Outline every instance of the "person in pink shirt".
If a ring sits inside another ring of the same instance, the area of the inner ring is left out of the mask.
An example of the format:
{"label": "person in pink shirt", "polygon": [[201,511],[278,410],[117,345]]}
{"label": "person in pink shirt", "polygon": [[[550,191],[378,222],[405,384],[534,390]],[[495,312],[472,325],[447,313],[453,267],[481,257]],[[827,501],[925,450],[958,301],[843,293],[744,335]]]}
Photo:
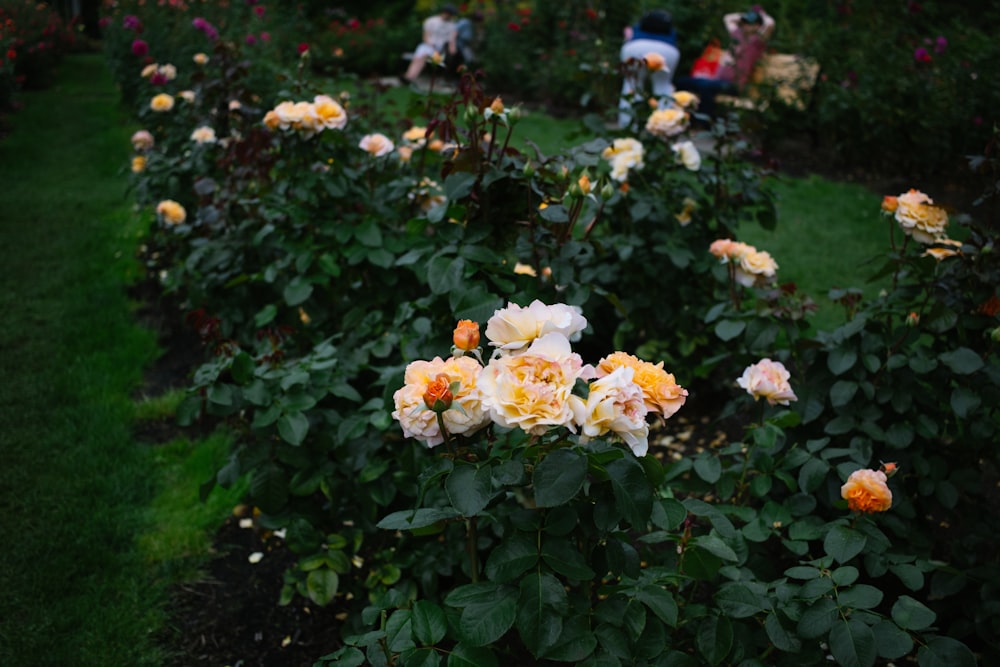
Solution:
{"label": "person in pink shirt", "polygon": [[718,78],[735,84],[741,92],[746,86],[755,66],[767,47],[767,41],[775,29],[775,20],[758,5],[744,13],[731,13],[724,16],[723,21],[727,31],[732,40],[732,46],[728,57],[724,58],[720,65]]}
{"label": "person in pink shirt", "polygon": [[748,11],[726,14],[723,18],[723,22],[732,42],[731,48],[724,53],[717,71],[712,79],[699,76],[675,78],[675,84],[678,89],[696,93],[700,97],[699,111],[709,116],[715,116],[715,96],[719,94],[738,95],[742,93],[750,81],[754,68],[767,49],[767,41],[775,30],[775,21],[761,6],[757,5]]}

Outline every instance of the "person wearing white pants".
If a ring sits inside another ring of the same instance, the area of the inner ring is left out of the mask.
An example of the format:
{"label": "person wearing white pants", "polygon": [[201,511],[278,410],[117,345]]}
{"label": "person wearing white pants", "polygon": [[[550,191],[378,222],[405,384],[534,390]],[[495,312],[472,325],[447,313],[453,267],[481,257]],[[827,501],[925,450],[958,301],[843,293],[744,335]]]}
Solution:
{"label": "person wearing white pants", "polygon": [[657,54],[663,58],[664,66],[660,69],[648,72],[646,67],[631,67],[623,82],[619,106],[619,127],[626,128],[632,120],[632,108],[634,92],[645,87],[647,75],[654,96],[660,98],[672,95],[674,91],[673,77],[680,60],[680,52],[676,45],[676,33],[673,27],[671,14],[662,10],[655,10],[644,14],[635,27],[626,28],[626,41],[620,50],[620,59],[623,64],[629,61],[641,61],[650,53]]}

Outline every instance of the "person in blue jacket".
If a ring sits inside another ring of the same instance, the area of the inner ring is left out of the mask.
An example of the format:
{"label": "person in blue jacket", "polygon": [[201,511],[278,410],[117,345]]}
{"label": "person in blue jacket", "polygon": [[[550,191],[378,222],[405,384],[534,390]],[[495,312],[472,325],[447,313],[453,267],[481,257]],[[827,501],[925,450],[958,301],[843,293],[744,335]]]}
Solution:
{"label": "person in blue jacket", "polygon": [[[680,60],[680,52],[677,46],[677,37],[671,14],[664,10],[653,10],[644,14],[634,27],[628,27],[625,31],[625,41],[620,52],[620,59],[623,64],[633,60],[633,65],[627,67],[628,74],[623,82],[619,106],[619,126],[624,128],[630,123],[634,91],[644,87],[648,75],[653,95],[659,98],[670,96],[674,93],[673,77]],[[634,66],[634,62],[641,61],[651,52],[662,57],[664,65],[660,70],[648,71],[646,67]]]}

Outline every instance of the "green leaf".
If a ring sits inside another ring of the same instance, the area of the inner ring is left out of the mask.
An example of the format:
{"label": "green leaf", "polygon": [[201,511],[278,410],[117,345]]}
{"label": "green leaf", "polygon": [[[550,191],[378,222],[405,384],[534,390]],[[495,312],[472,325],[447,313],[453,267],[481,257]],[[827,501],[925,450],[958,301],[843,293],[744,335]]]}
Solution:
{"label": "green leaf", "polygon": [[361,244],[371,248],[380,248],[383,244],[383,239],[381,231],[375,219],[369,218],[365,220],[354,229],[354,236]]}
{"label": "green leaf", "polygon": [[255,364],[253,358],[245,352],[241,351],[233,360],[230,369],[234,381],[239,385],[245,385],[253,379]]}
{"label": "green leaf", "polygon": [[554,507],[568,502],[580,491],[586,478],[588,464],[585,456],[571,449],[557,449],[548,455],[535,469],[533,477],[535,492],[535,502],[538,507]]}
{"label": "green leaf", "polygon": [[490,554],[485,567],[485,573],[490,580],[500,583],[513,581],[529,569],[535,566],[538,561],[538,550],[533,535],[518,531],[505,538]]}
{"label": "green leaf", "polygon": [[428,273],[427,278],[429,287],[433,294],[442,294],[461,289],[462,285],[465,266],[465,260],[461,257],[435,256],[428,264],[427,269]]}
{"label": "green leaf", "polygon": [[835,375],[840,375],[851,369],[857,361],[857,353],[855,349],[848,347],[841,347],[830,351],[827,361],[827,365],[831,373]]}
{"label": "green leaf", "polygon": [[943,353],[938,356],[939,360],[950,368],[955,374],[965,375],[973,373],[981,369],[985,365],[982,359],[976,352],[969,348],[961,347],[955,350]]}
{"label": "green leaf", "polygon": [[798,652],[801,648],[801,641],[784,627],[777,613],[771,613],[767,615],[764,623],[766,632],[772,644],[777,648],[782,651],[793,653]]}
{"label": "green leaf", "polygon": [[870,585],[864,584],[859,584],[838,591],[838,602],[841,607],[865,609],[871,609],[876,607],[882,600],[884,596],[881,590]]}
{"label": "green leaf", "polygon": [[815,567],[807,566],[794,566],[784,570],[784,576],[795,579],[808,580],[815,579],[821,576],[821,571]]}
{"label": "green leaf", "polygon": [[712,616],[699,623],[696,636],[696,644],[699,651],[711,666],[718,665],[725,659],[732,647],[734,636],[732,625],[727,617]]}
{"label": "green leaf", "polygon": [[830,598],[825,597],[819,599],[801,613],[797,626],[797,632],[804,639],[815,639],[826,635],[831,629],[839,616],[839,611],[835,602]]}
{"label": "green leaf", "polygon": [[439,667],[443,656],[435,648],[409,648],[402,651],[400,655],[400,664],[406,667]]}
{"label": "green leaf", "polygon": [[721,476],[722,465],[718,457],[705,454],[703,454],[694,459],[693,466],[696,473],[700,478],[706,482],[713,484],[718,481]]}
{"label": "green leaf", "polygon": [[563,619],[561,615],[567,611],[566,591],[556,578],[547,573],[533,572],[522,579],[520,583],[520,593],[516,618],[517,629],[524,644],[535,657],[540,657],[557,642],[562,631]]}
{"label": "green leaf", "polygon": [[467,319],[478,322],[486,321],[492,316],[494,312],[504,306],[504,300],[488,291],[481,284],[476,284],[467,289],[460,290],[449,295],[449,302],[455,319]]}
{"label": "green leaf", "polygon": [[981,405],[981,399],[978,393],[972,389],[964,386],[960,386],[955,388],[950,397],[950,404],[957,417],[965,419],[970,416]]}
{"label": "green leaf", "polygon": [[904,595],[898,598],[891,610],[891,615],[896,624],[905,630],[922,630],[932,625],[936,619],[936,613],[912,597]]}
{"label": "green leaf", "polygon": [[831,403],[834,407],[841,407],[849,403],[854,397],[858,389],[858,385],[855,381],[839,380],[832,385],[829,392]]}
{"label": "green leaf", "polygon": [[253,475],[250,488],[252,499],[266,512],[275,512],[283,508],[287,500],[289,491],[287,477],[280,467],[272,463],[264,465],[256,470]]}
{"label": "green leaf", "polygon": [[304,302],[311,296],[313,289],[313,285],[301,277],[295,276],[285,287],[283,291],[283,297],[287,305],[292,306],[297,306]]}
{"label": "green leaf", "polygon": [[325,606],[331,602],[337,593],[339,585],[339,578],[336,572],[328,568],[322,568],[311,571],[307,576],[306,585],[307,593],[310,599],[316,604],[320,606]]}
{"label": "green leaf", "polygon": [[445,196],[452,201],[466,197],[471,191],[478,175],[467,172],[454,172],[445,179],[443,186]]}
{"label": "green leaf", "polygon": [[410,610],[396,610],[389,617],[386,623],[386,638],[389,649],[395,652],[400,652],[417,647],[412,637],[412,614]]}
{"label": "green leaf", "polygon": [[499,667],[498,661],[493,652],[486,648],[470,646],[464,643],[460,642],[454,646],[448,656],[447,667]]}
{"label": "green leaf", "polygon": [[300,445],[304,440],[309,430],[309,421],[307,416],[300,412],[292,412],[283,415],[278,419],[277,426],[280,437],[291,445]]}
{"label": "green leaf", "polygon": [[924,586],[925,580],[923,572],[914,565],[906,564],[889,565],[889,570],[898,577],[903,584],[909,589],[913,591],[918,591]]}
{"label": "green leaf", "polygon": [[606,466],[616,503],[627,521],[636,528],[644,528],[650,519],[653,499],[652,490],[641,465],[631,455],[611,461]]}
{"label": "green leaf", "polygon": [[713,534],[708,534],[693,539],[692,543],[720,558],[731,561],[737,561],[739,560],[734,550],[717,536]]}
{"label": "green leaf", "polygon": [[479,467],[459,461],[450,475],[446,478],[445,487],[452,504],[463,516],[470,517],[479,514],[486,506],[493,496],[492,487],[492,469],[488,466]]}
{"label": "green leaf", "polygon": [[818,489],[825,479],[831,467],[829,463],[824,460],[817,458],[811,458],[799,469],[798,482],[800,490],[804,493],[813,493]]}
{"label": "green leaf", "polygon": [[441,521],[456,518],[458,514],[453,508],[421,508],[414,510],[405,510],[394,512],[385,517],[378,522],[377,527],[388,530],[412,530],[426,527]]}
{"label": "green leaf", "polygon": [[735,582],[729,582],[720,586],[715,598],[719,607],[725,615],[731,618],[747,618],[765,610],[769,605],[766,598],[762,598],[743,583]]}
{"label": "green leaf", "polygon": [[588,617],[576,615],[562,621],[562,631],[554,645],[545,652],[545,658],[549,660],[579,664],[593,652],[597,646],[597,640],[591,628]]}
{"label": "green leaf", "polygon": [[917,655],[919,667],[974,667],[977,663],[976,657],[966,645],[954,639],[947,637],[933,637],[923,646],[919,650]]}
{"label": "green leaf", "polygon": [[254,316],[254,324],[256,328],[262,328],[274,320],[277,314],[277,306],[274,304],[267,304],[259,311]]}
{"label": "green leaf", "polygon": [[651,515],[651,519],[655,526],[664,530],[673,530],[680,526],[687,516],[687,511],[683,505],[675,499],[671,498],[657,500],[654,504]]}
{"label": "green leaf", "polygon": [[723,320],[717,323],[714,330],[717,336],[723,341],[729,341],[741,334],[747,326],[745,321]]}
{"label": "green leaf", "polygon": [[866,545],[867,538],[860,532],[838,524],[831,529],[824,540],[824,551],[841,563],[845,563],[860,553]]}
{"label": "green leaf", "polygon": [[234,399],[234,391],[232,386],[227,384],[216,384],[209,387],[206,394],[209,402],[221,406],[232,406]]}
{"label": "green leaf", "polygon": [[546,564],[554,571],[565,576],[572,581],[585,581],[595,578],[595,573],[588,565],[583,555],[569,540],[557,538],[548,538],[543,542],[541,555]]}
{"label": "green leaf", "polygon": [[512,595],[502,595],[493,601],[474,604],[464,607],[459,618],[458,626],[462,641],[472,646],[485,646],[497,641],[513,626],[518,613],[517,598]]}
{"label": "green leaf", "polygon": [[664,623],[672,627],[676,627],[678,619],[679,609],[678,605],[672,594],[660,586],[649,585],[639,588],[636,592],[636,598],[645,605]]}
{"label": "green leaf", "polygon": [[881,657],[889,659],[897,659],[909,654],[913,647],[913,641],[909,634],[901,629],[894,623],[888,620],[882,620],[873,626],[872,630],[875,640],[877,653]]}
{"label": "green leaf", "polygon": [[431,601],[419,600],[412,605],[412,625],[414,637],[422,644],[426,646],[431,646],[441,641],[445,636],[447,629],[447,621],[443,610]]}
{"label": "green leaf", "polygon": [[869,667],[874,664],[877,654],[873,632],[864,622],[857,618],[851,618],[847,620],[839,620],[833,627],[829,636],[830,651],[841,667]]}
{"label": "green leaf", "polygon": [[858,579],[859,575],[858,569],[852,566],[843,566],[833,571],[831,577],[835,584],[842,587],[851,585]]}

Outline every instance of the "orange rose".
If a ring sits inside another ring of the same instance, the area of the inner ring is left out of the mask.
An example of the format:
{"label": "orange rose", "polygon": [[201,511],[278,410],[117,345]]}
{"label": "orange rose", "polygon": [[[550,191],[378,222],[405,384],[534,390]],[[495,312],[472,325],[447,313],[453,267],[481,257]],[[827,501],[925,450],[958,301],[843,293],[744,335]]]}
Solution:
{"label": "orange rose", "polygon": [[879,470],[859,469],[850,474],[849,478],[841,488],[841,496],[847,500],[849,508],[853,511],[865,513],[884,512],[892,506],[892,495],[886,483],[887,477],[885,473]]}
{"label": "orange rose", "polygon": [[423,396],[423,400],[427,407],[436,412],[442,412],[448,409],[452,404],[454,397],[450,389],[450,377],[446,374],[440,372],[436,377],[428,386]]}
{"label": "orange rose", "polygon": [[893,196],[884,196],[881,206],[882,211],[888,214],[893,213],[897,210],[898,206],[898,201],[897,197]]}
{"label": "orange rose", "polygon": [[453,334],[453,343],[457,349],[465,351],[471,351],[478,348],[480,340],[480,333],[478,323],[468,320],[459,320]]}

